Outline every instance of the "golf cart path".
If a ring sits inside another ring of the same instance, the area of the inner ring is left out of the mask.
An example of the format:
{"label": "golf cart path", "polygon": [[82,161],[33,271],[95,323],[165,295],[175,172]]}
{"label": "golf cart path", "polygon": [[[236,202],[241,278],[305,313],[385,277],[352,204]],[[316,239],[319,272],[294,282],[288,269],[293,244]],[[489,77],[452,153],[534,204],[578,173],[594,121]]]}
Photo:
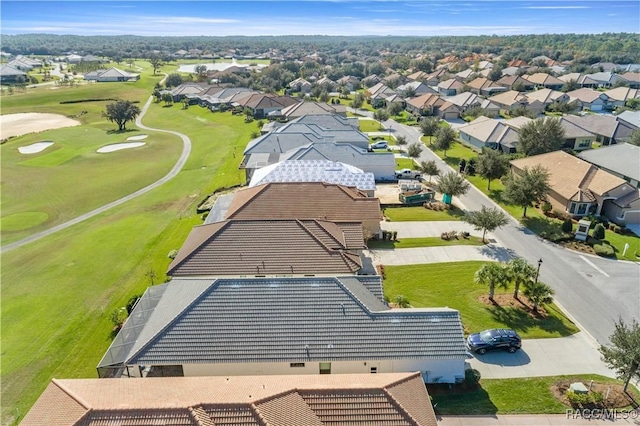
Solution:
{"label": "golf cart path", "polygon": [[141,121],[143,117],[146,113],[154,97],[150,97],[135,120],[136,125],[141,129],[172,134],[181,138],[183,143],[183,150],[178,160],[171,170],[162,178],[130,194],[63,223],[46,230],[1,247],[0,252],[4,253],[40,239],[59,231],[70,227],[104,212],[142,195],[162,185],[175,177],[181,170],[184,166],[191,152],[191,140],[185,135],[176,131],[154,128],[143,125]]}

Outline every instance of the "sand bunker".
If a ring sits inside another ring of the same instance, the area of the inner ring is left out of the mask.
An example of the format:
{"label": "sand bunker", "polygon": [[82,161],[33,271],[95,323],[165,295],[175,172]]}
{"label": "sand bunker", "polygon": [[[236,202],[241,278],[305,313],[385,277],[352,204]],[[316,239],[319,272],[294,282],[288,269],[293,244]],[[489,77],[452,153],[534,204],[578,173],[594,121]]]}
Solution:
{"label": "sand bunker", "polygon": [[132,136],[127,138],[126,140],[129,141],[134,141],[143,140],[147,138],[149,136],[145,134],[141,134],[141,135]]}
{"label": "sand bunker", "polygon": [[18,151],[22,154],[33,154],[38,153],[42,151],[50,146],[54,144],[54,142],[50,141],[43,141],[41,142],[33,143],[33,144],[26,146],[22,146],[18,148]]}
{"label": "sand bunker", "polygon": [[132,142],[130,143],[125,143],[113,144],[102,147],[97,150],[98,153],[106,153],[120,150],[125,149],[133,148],[145,145],[147,143],[141,142]]}
{"label": "sand bunker", "polygon": [[43,113],[21,113],[15,114],[0,115],[0,141],[11,137],[48,130],[66,127],[77,126],[81,124],[79,121],[68,118],[62,115]]}

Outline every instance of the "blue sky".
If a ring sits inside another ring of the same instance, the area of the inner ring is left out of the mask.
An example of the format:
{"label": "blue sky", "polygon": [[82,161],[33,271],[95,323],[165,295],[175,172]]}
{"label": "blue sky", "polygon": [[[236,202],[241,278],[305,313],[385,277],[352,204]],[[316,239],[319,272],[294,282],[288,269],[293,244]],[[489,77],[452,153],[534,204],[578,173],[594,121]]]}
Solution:
{"label": "blue sky", "polygon": [[565,33],[640,32],[640,0],[591,1],[587,0],[510,1],[486,0],[425,0],[403,1],[384,0],[278,1],[139,1],[7,1],[1,0],[0,21],[2,34],[42,33],[88,35],[120,35],[124,34],[169,36],[196,35],[224,36],[229,35],[389,35],[414,36],[494,34],[499,35]]}

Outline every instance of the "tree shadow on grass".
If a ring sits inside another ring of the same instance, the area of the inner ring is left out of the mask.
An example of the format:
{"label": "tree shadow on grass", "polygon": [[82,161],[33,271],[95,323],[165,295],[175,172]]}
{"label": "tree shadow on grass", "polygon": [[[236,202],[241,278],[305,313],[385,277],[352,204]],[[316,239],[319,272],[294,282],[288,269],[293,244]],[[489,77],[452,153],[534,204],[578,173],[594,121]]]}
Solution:
{"label": "tree shadow on grass", "polygon": [[113,134],[125,134],[139,131],[139,129],[135,128],[128,128],[123,130],[111,129],[106,131],[106,133],[110,135]]}
{"label": "tree shadow on grass", "polygon": [[527,332],[532,328],[538,328],[550,334],[554,334],[560,337],[570,336],[576,331],[570,328],[559,318],[553,315],[549,314],[545,316],[534,316],[520,307],[514,307],[510,306],[506,307],[494,305],[485,308],[491,315],[494,320],[522,334]]}
{"label": "tree shadow on grass", "polygon": [[495,416],[498,410],[494,403],[492,402],[489,394],[480,385],[472,389],[468,389],[461,385],[435,384],[427,384],[428,393],[432,398],[437,416],[444,415],[480,415]]}

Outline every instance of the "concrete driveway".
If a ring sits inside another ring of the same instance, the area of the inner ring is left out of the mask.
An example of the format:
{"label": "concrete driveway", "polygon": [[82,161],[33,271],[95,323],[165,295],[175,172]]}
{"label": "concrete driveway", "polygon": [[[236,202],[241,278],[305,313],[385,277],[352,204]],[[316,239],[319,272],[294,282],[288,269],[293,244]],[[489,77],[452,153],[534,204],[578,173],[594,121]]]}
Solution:
{"label": "concrete driveway", "polygon": [[483,246],[446,246],[415,248],[397,249],[382,249],[370,250],[365,254],[369,256],[374,264],[393,265],[404,265],[468,261],[495,261],[508,262],[515,254],[508,249],[495,245],[490,244]]}
{"label": "concrete driveway", "polygon": [[479,371],[482,377],[494,379],[579,374],[598,374],[609,377],[615,377],[615,373],[607,368],[605,364],[600,360],[600,355],[594,342],[586,333],[580,332],[570,336],[561,338],[535,339],[524,339],[522,349],[512,354],[505,351],[490,352],[483,355],[474,354],[473,358],[468,361],[471,367]]}

